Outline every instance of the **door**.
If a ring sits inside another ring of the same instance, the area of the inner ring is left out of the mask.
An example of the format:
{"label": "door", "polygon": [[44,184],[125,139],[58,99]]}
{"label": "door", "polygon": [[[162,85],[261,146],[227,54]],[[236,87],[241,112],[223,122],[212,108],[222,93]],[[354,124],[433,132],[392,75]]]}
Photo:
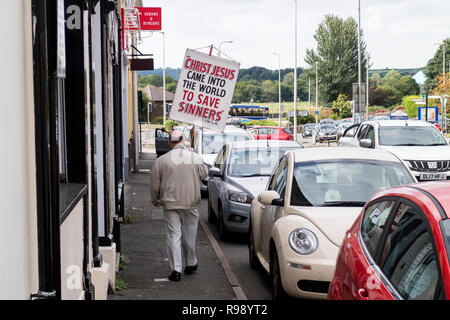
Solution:
{"label": "door", "polygon": [[344,281],[342,298],[351,300],[382,299],[393,299],[384,286],[379,275],[379,270],[376,265],[377,250],[381,243],[388,219],[396,204],[395,198],[378,200],[367,207],[362,218],[362,222],[360,228],[360,233],[362,241],[360,246],[357,237],[353,237],[353,242],[348,247],[349,252],[346,256],[347,274]]}
{"label": "door", "polygon": [[161,129],[156,129],[155,132],[155,146],[156,152],[158,156],[162,155],[168,152],[170,149],[168,142],[168,133],[164,131]]}
{"label": "door", "polygon": [[[270,260],[270,246],[271,234],[272,228],[274,223],[277,219],[282,213],[283,207],[275,205],[265,205],[262,209],[260,220],[260,236],[261,250],[263,255],[267,262],[271,261]],[[285,156],[281,161],[274,173],[270,182],[268,190],[272,190],[277,191],[280,195],[280,197],[284,199],[286,190],[288,162]]]}
{"label": "door", "polygon": [[433,235],[429,224],[424,213],[413,203],[405,200],[401,202],[393,217],[390,220],[389,228],[381,249],[377,251],[379,265],[388,287],[393,294],[397,299],[412,300],[428,300],[445,299],[444,286],[443,286],[439,261]]}
{"label": "door", "polygon": [[[208,190],[211,207],[213,208],[214,212],[218,214],[218,201],[220,198],[220,190],[223,189],[223,178],[217,177],[209,177],[209,181]],[[221,170],[221,172],[225,172],[223,170],[226,152],[226,146],[223,147],[218,154],[215,161],[214,160],[213,166]]]}

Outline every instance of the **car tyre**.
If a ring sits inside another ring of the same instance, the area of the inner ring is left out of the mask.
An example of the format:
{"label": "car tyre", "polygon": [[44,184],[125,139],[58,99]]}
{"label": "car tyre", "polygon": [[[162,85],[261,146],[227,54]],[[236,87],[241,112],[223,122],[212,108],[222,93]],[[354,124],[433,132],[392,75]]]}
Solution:
{"label": "car tyre", "polygon": [[253,237],[252,226],[250,222],[249,231],[248,245],[249,253],[249,259],[250,267],[254,270],[258,270],[260,266],[260,264],[257,256],[256,253],[254,245]]}
{"label": "car tyre", "polygon": [[271,264],[270,272],[271,276],[272,284],[272,299],[280,301],[281,300],[285,300],[289,297],[288,296],[283,287],[281,278],[279,262],[277,252],[278,251],[274,250],[273,257]]}
{"label": "car tyre", "polygon": [[223,210],[220,204],[218,206],[218,210],[219,218],[218,225],[219,237],[221,241],[227,240],[229,236],[229,232],[226,227],[224,223],[223,212]]}
{"label": "car tyre", "polygon": [[217,220],[217,219],[211,205],[211,201],[209,195],[208,198],[208,223],[212,224],[218,221]]}

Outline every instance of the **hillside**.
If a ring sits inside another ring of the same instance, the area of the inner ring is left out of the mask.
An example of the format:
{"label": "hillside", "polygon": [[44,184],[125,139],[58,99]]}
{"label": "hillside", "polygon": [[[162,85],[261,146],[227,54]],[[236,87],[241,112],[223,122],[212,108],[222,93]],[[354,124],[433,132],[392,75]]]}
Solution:
{"label": "hillside", "polygon": [[[255,67],[240,70],[238,78],[238,81],[244,81],[255,80],[259,82],[267,80],[278,81],[278,70],[270,70],[263,67],[259,67],[255,66]],[[369,71],[369,76],[373,76],[374,74],[378,74],[383,78],[390,70],[396,70],[403,76],[411,75],[412,76],[416,74],[420,70],[424,71],[425,67],[421,68],[401,69],[374,69]],[[181,72],[181,69],[166,68],[166,74],[176,80],[178,80]],[[156,74],[162,76],[163,70],[161,69],[157,69],[152,71],[139,71],[138,74],[140,76],[144,76]],[[287,74],[293,72],[293,68],[281,69],[281,80]],[[300,68],[298,68],[298,76],[304,71]]]}

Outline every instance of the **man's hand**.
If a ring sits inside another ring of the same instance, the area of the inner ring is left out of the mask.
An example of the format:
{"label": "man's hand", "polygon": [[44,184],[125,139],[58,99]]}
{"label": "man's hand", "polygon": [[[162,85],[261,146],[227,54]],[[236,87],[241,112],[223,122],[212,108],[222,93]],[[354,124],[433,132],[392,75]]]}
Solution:
{"label": "man's hand", "polygon": [[156,207],[160,207],[161,203],[160,205],[160,201],[152,201],[152,204]]}

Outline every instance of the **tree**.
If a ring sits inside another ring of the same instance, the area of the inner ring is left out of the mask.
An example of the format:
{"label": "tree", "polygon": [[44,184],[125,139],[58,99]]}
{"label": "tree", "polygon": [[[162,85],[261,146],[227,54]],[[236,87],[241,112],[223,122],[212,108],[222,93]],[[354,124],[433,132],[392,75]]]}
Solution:
{"label": "tree", "polygon": [[425,87],[431,90],[435,87],[437,82],[436,79],[438,75],[442,74],[443,70],[443,51],[445,46],[445,50],[446,62],[449,55],[450,57],[450,38],[448,38],[443,41],[444,43],[440,45],[439,49],[438,49],[433,57],[428,62],[424,72],[427,77],[427,80],[425,84]]}
{"label": "tree", "polygon": [[339,117],[344,117],[352,116],[351,108],[350,107],[350,103],[348,100],[347,96],[340,94],[336,100],[332,103],[332,107],[331,108],[334,114],[338,116]]}
{"label": "tree", "polygon": [[[321,101],[328,105],[335,101],[341,93],[351,97],[352,91],[352,84],[358,81],[358,26],[354,18],[350,17],[345,20],[337,16],[331,15],[327,15],[316,31],[314,37],[317,42],[317,49],[307,49],[305,61],[309,64],[308,72],[311,78],[315,78],[315,72],[316,62],[318,62],[319,88]],[[368,59],[367,46],[361,33],[361,53],[362,79],[365,79],[365,71]]]}
{"label": "tree", "polygon": [[391,88],[385,85],[374,88],[370,88],[369,95],[369,100],[371,105],[387,107],[390,107],[398,103],[398,97],[395,91]]}

